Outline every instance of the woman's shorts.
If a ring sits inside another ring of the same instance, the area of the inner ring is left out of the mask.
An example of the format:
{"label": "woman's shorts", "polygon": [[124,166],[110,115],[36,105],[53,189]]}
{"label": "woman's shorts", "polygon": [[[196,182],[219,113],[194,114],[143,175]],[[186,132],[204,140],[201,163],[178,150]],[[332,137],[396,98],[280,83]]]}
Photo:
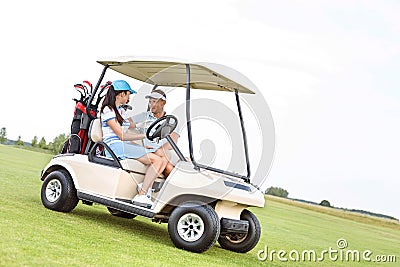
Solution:
{"label": "woman's shorts", "polygon": [[[136,159],[144,156],[145,155],[156,151],[156,149],[148,149],[140,145],[126,142],[121,142],[123,143],[115,143],[110,145],[110,149],[114,152],[117,157],[121,159],[130,158]],[[106,156],[112,156],[108,154],[110,153],[106,153]]]}

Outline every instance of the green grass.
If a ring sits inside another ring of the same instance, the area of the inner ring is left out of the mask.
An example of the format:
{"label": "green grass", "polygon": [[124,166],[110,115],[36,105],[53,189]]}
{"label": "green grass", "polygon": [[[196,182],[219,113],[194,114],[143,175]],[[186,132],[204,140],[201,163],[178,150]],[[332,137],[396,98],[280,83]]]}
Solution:
{"label": "green grass", "polygon": [[44,208],[40,199],[40,172],[50,159],[52,155],[0,145],[0,266],[185,266],[334,266],[377,266],[377,263],[360,262],[330,261],[327,254],[323,262],[280,262],[274,254],[274,260],[258,261],[257,252],[267,246],[269,250],[284,250],[288,253],[294,249],[300,252],[313,249],[318,253],[330,247],[337,250],[336,241],[340,238],[345,238],[349,244],[347,249],[363,251],[367,249],[373,252],[371,258],[379,254],[397,256],[397,262],[381,264],[381,266],[398,266],[400,261],[400,227],[398,223],[350,214],[342,214],[338,211],[327,210],[307,205],[301,205],[280,199],[268,197],[265,209],[250,209],[256,214],[262,225],[262,237],[256,248],[245,254],[239,254],[224,250],[217,244],[205,253],[197,254],[188,252],[175,248],[169,238],[166,224],[156,224],[147,219],[138,217],[132,220],[123,219],[111,216],[104,206],[87,206],[80,203],[71,213],[59,213]]}
{"label": "green grass", "polygon": [[8,146],[13,147],[15,148],[27,150],[37,152],[48,154],[54,155],[53,151],[49,150],[50,149],[45,149],[37,147],[27,146],[14,145],[10,145]]}

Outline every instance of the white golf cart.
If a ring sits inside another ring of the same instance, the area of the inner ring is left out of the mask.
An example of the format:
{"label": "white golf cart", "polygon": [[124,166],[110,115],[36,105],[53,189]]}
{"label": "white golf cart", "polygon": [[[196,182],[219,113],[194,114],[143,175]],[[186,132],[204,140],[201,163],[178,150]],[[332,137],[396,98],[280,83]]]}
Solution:
{"label": "white golf cart", "polygon": [[[259,240],[261,231],[259,222],[254,214],[245,208],[250,207],[264,207],[264,194],[250,182],[250,169],[247,144],[240,102],[239,93],[253,94],[255,90],[254,86],[245,76],[225,66],[209,63],[196,63],[133,57],[124,57],[98,61],[104,68],[96,86],[86,100],[86,108],[81,115],[80,129],[87,129],[88,139],[87,146],[74,152],[66,150],[61,154],[55,156],[43,170],[41,176],[42,182],[41,197],[43,205],[49,209],[62,212],[69,212],[75,208],[79,200],[88,205],[95,203],[106,206],[112,215],[127,218],[133,218],[138,215],[151,219],[155,222],[168,223],[168,232],[173,243],[176,247],[194,252],[202,252],[214,245],[217,240],[222,248],[237,252],[244,253],[253,249]],[[152,199],[154,203],[152,207],[135,206],[131,201],[137,193],[137,185],[143,181],[147,166],[134,159],[119,160],[102,140],[101,126],[97,115],[98,101],[103,93],[100,86],[108,69],[154,86],[180,87],[186,91],[186,122],[190,155],[186,158],[170,136],[176,125],[178,119],[171,115],[164,116],[153,123],[146,132],[149,140],[166,138],[179,158],[168,179],[159,176],[153,186]],[[192,141],[190,95],[192,89],[205,89],[231,92],[234,96],[237,105],[238,117],[242,133],[246,163],[246,175],[201,164],[194,158]],[[113,157],[106,157],[105,150]]]}

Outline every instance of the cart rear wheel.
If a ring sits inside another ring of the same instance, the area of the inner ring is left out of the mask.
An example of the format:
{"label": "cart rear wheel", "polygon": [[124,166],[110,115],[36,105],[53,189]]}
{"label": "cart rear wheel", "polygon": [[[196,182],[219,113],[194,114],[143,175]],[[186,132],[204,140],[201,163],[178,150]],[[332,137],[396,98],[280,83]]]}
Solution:
{"label": "cart rear wheel", "polygon": [[249,251],[255,247],[258,242],[260,238],[261,232],[261,228],[258,220],[255,215],[251,212],[247,210],[243,210],[240,217],[241,220],[245,220],[249,222],[249,226],[247,234],[236,233],[221,235],[218,240],[218,241],[222,248],[236,252],[245,253]]}

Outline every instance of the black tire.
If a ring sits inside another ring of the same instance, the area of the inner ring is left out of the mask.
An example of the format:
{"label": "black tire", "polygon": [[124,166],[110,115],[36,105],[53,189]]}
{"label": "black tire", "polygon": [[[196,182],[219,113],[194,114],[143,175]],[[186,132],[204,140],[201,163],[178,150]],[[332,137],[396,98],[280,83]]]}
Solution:
{"label": "black tire", "polygon": [[58,170],[52,172],[47,176],[42,185],[41,192],[41,199],[44,206],[49,209],[62,212],[69,212],[75,208],[78,203],[77,192],[75,188],[74,184],[70,176],[66,171],[62,170]]}
{"label": "black tire", "polygon": [[169,218],[168,223],[168,231],[173,244],[178,248],[198,253],[204,252],[214,245],[220,233],[220,222],[215,210],[206,204],[194,202],[187,202],[174,209]]}
{"label": "black tire", "polygon": [[107,206],[108,211],[114,216],[128,219],[132,219],[136,217],[137,215],[121,211],[119,211],[119,210],[108,207]]}
{"label": "black tire", "polygon": [[261,228],[258,220],[255,215],[251,212],[247,210],[243,210],[240,217],[241,220],[245,220],[249,222],[248,234],[228,234],[219,236],[218,241],[222,248],[236,252],[241,253],[245,253],[249,251],[255,247],[259,240],[261,235]]}

